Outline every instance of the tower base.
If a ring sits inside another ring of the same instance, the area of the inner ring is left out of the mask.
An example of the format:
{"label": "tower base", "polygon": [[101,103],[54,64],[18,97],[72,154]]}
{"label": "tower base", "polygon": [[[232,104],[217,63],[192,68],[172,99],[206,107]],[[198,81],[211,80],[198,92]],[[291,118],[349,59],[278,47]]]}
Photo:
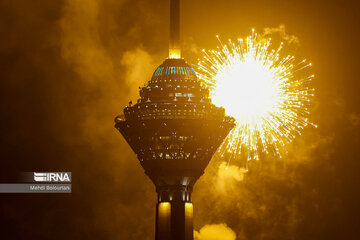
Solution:
{"label": "tower base", "polygon": [[[159,200],[156,207],[156,240],[193,240],[193,205],[191,202],[191,196],[190,201],[184,199],[189,199],[188,197],[179,197],[184,195],[184,187],[179,187],[176,192],[170,191],[168,195],[172,197],[164,197],[164,192],[159,192]],[[165,201],[161,201],[161,198],[167,200]],[[186,196],[189,196],[190,192],[187,193]],[[171,199],[171,201],[167,201]]]}

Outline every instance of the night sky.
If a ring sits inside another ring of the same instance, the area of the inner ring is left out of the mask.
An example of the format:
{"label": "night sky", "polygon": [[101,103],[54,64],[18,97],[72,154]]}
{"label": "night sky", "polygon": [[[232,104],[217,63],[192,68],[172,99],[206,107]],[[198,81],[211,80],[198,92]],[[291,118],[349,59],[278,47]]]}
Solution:
{"label": "night sky", "polygon": [[[134,154],[121,135],[114,127],[114,118],[130,100],[136,101],[139,88],[150,79],[154,70],[168,56],[169,0],[146,1],[124,0],[69,0],[65,1],[45,0],[1,0],[0,5],[0,176],[1,182],[9,182],[22,172],[45,171],[71,171],[73,177],[71,194],[0,194],[0,239],[112,239],[143,240],[154,239],[156,194],[154,186],[144,173]],[[237,174],[237,162],[232,160],[230,168],[233,174],[225,175],[223,169],[225,159],[215,156],[196,186],[193,193],[195,240],[233,240],[235,233],[238,240],[303,240],[358,239],[360,232],[360,107],[359,50],[360,27],[359,6],[354,1],[284,0],[265,1],[249,0],[182,0],[181,27],[183,55],[189,64],[196,64],[202,49],[216,48],[216,33],[224,39],[249,36],[253,27],[261,34],[266,29],[285,39],[294,35],[299,40],[292,49],[297,56],[309,59],[313,64],[311,71],[316,75],[312,85],[316,90],[310,119],[320,127],[309,127],[288,146],[288,154],[281,159],[269,156],[258,162],[251,162],[249,173],[243,178]]]}

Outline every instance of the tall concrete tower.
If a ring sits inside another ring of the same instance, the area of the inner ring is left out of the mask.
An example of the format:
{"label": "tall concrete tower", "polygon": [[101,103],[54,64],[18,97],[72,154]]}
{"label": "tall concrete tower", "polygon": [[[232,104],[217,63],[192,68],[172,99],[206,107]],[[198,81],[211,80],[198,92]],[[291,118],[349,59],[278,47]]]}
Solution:
{"label": "tall concrete tower", "polygon": [[169,57],[157,68],[148,84],[140,90],[140,97],[134,105],[130,104],[123,110],[124,114],[115,118],[115,126],[121,133],[135,153],[146,173],[155,185],[158,196],[158,202],[156,208],[156,240],[193,240],[193,208],[191,194],[194,184],[202,174],[217,149],[234,125],[234,119],[225,116],[225,110],[212,104],[209,98],[209,91],[198,81],[195,71],[181,58],[180,43],[180,0],[171,0],[170,35]]}

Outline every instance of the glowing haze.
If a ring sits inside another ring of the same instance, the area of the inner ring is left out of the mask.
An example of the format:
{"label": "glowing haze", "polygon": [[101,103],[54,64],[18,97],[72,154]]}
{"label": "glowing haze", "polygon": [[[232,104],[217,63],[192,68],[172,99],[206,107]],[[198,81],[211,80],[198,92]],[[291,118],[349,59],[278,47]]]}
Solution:
{"label": "glowing haze", "polygon": [[231,131],[219,150],[223,154],[230,153],[232,157],[236,158],[245,153],[248,159],[259,159],[259,154],[263,152],[281,156],[282,147],[289,143],[305,127],[310,124],[308,120],[310,99],[313,94],[314,89],[309,88],[309,83],[314,76],[307,75],[305,69],[312,65],[304,60],[296,61],[294,56],[282,56],[282,44],[276,49],[271,49],[271,39],[264,41],[259,41],[254,31],[246,40],[240,39],[234,44],[230,39],[228,43],[223,45],[219,39],[220,45],[217,50],[204,51],[204,56],[199,62],[199,76],[210,89],[210,95],[214,104],[225,108],[227,114],[236,119],[236,127]]}

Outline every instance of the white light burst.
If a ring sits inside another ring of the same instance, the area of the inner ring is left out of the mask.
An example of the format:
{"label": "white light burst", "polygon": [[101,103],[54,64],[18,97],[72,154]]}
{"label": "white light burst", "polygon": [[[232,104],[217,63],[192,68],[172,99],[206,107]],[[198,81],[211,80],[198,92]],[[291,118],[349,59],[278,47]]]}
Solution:
{"label": "white light burst", "polygon": [[235,44],[229,40],[228,44],[222,44],[218,37],[220,45],[217,50],[203,51],[205,56],[199,61],[198,72],[199,78],[210,88],[210,96],[214,104],[225,108],[227,114],[236,119],[236,126],[229,134],[219,149],[223,156],[227,151],[235,158],[245,153],[248,159],[258,159],[261,152],[280,156],[284,146],[293,140],[296,135],[300,134],[301,130],[309,124],[314,125],[308,121],[310,101],[314,91],[308,86],[314,76],[307,75],[305,69],[312,65],[305,60],[296,61],[294,56],[281,57],[283,43],[276,49],[271,49],[271,39],[264,41],[259,41],[253,29],[252,36],[247,37],[245,41],[240,38]]}

